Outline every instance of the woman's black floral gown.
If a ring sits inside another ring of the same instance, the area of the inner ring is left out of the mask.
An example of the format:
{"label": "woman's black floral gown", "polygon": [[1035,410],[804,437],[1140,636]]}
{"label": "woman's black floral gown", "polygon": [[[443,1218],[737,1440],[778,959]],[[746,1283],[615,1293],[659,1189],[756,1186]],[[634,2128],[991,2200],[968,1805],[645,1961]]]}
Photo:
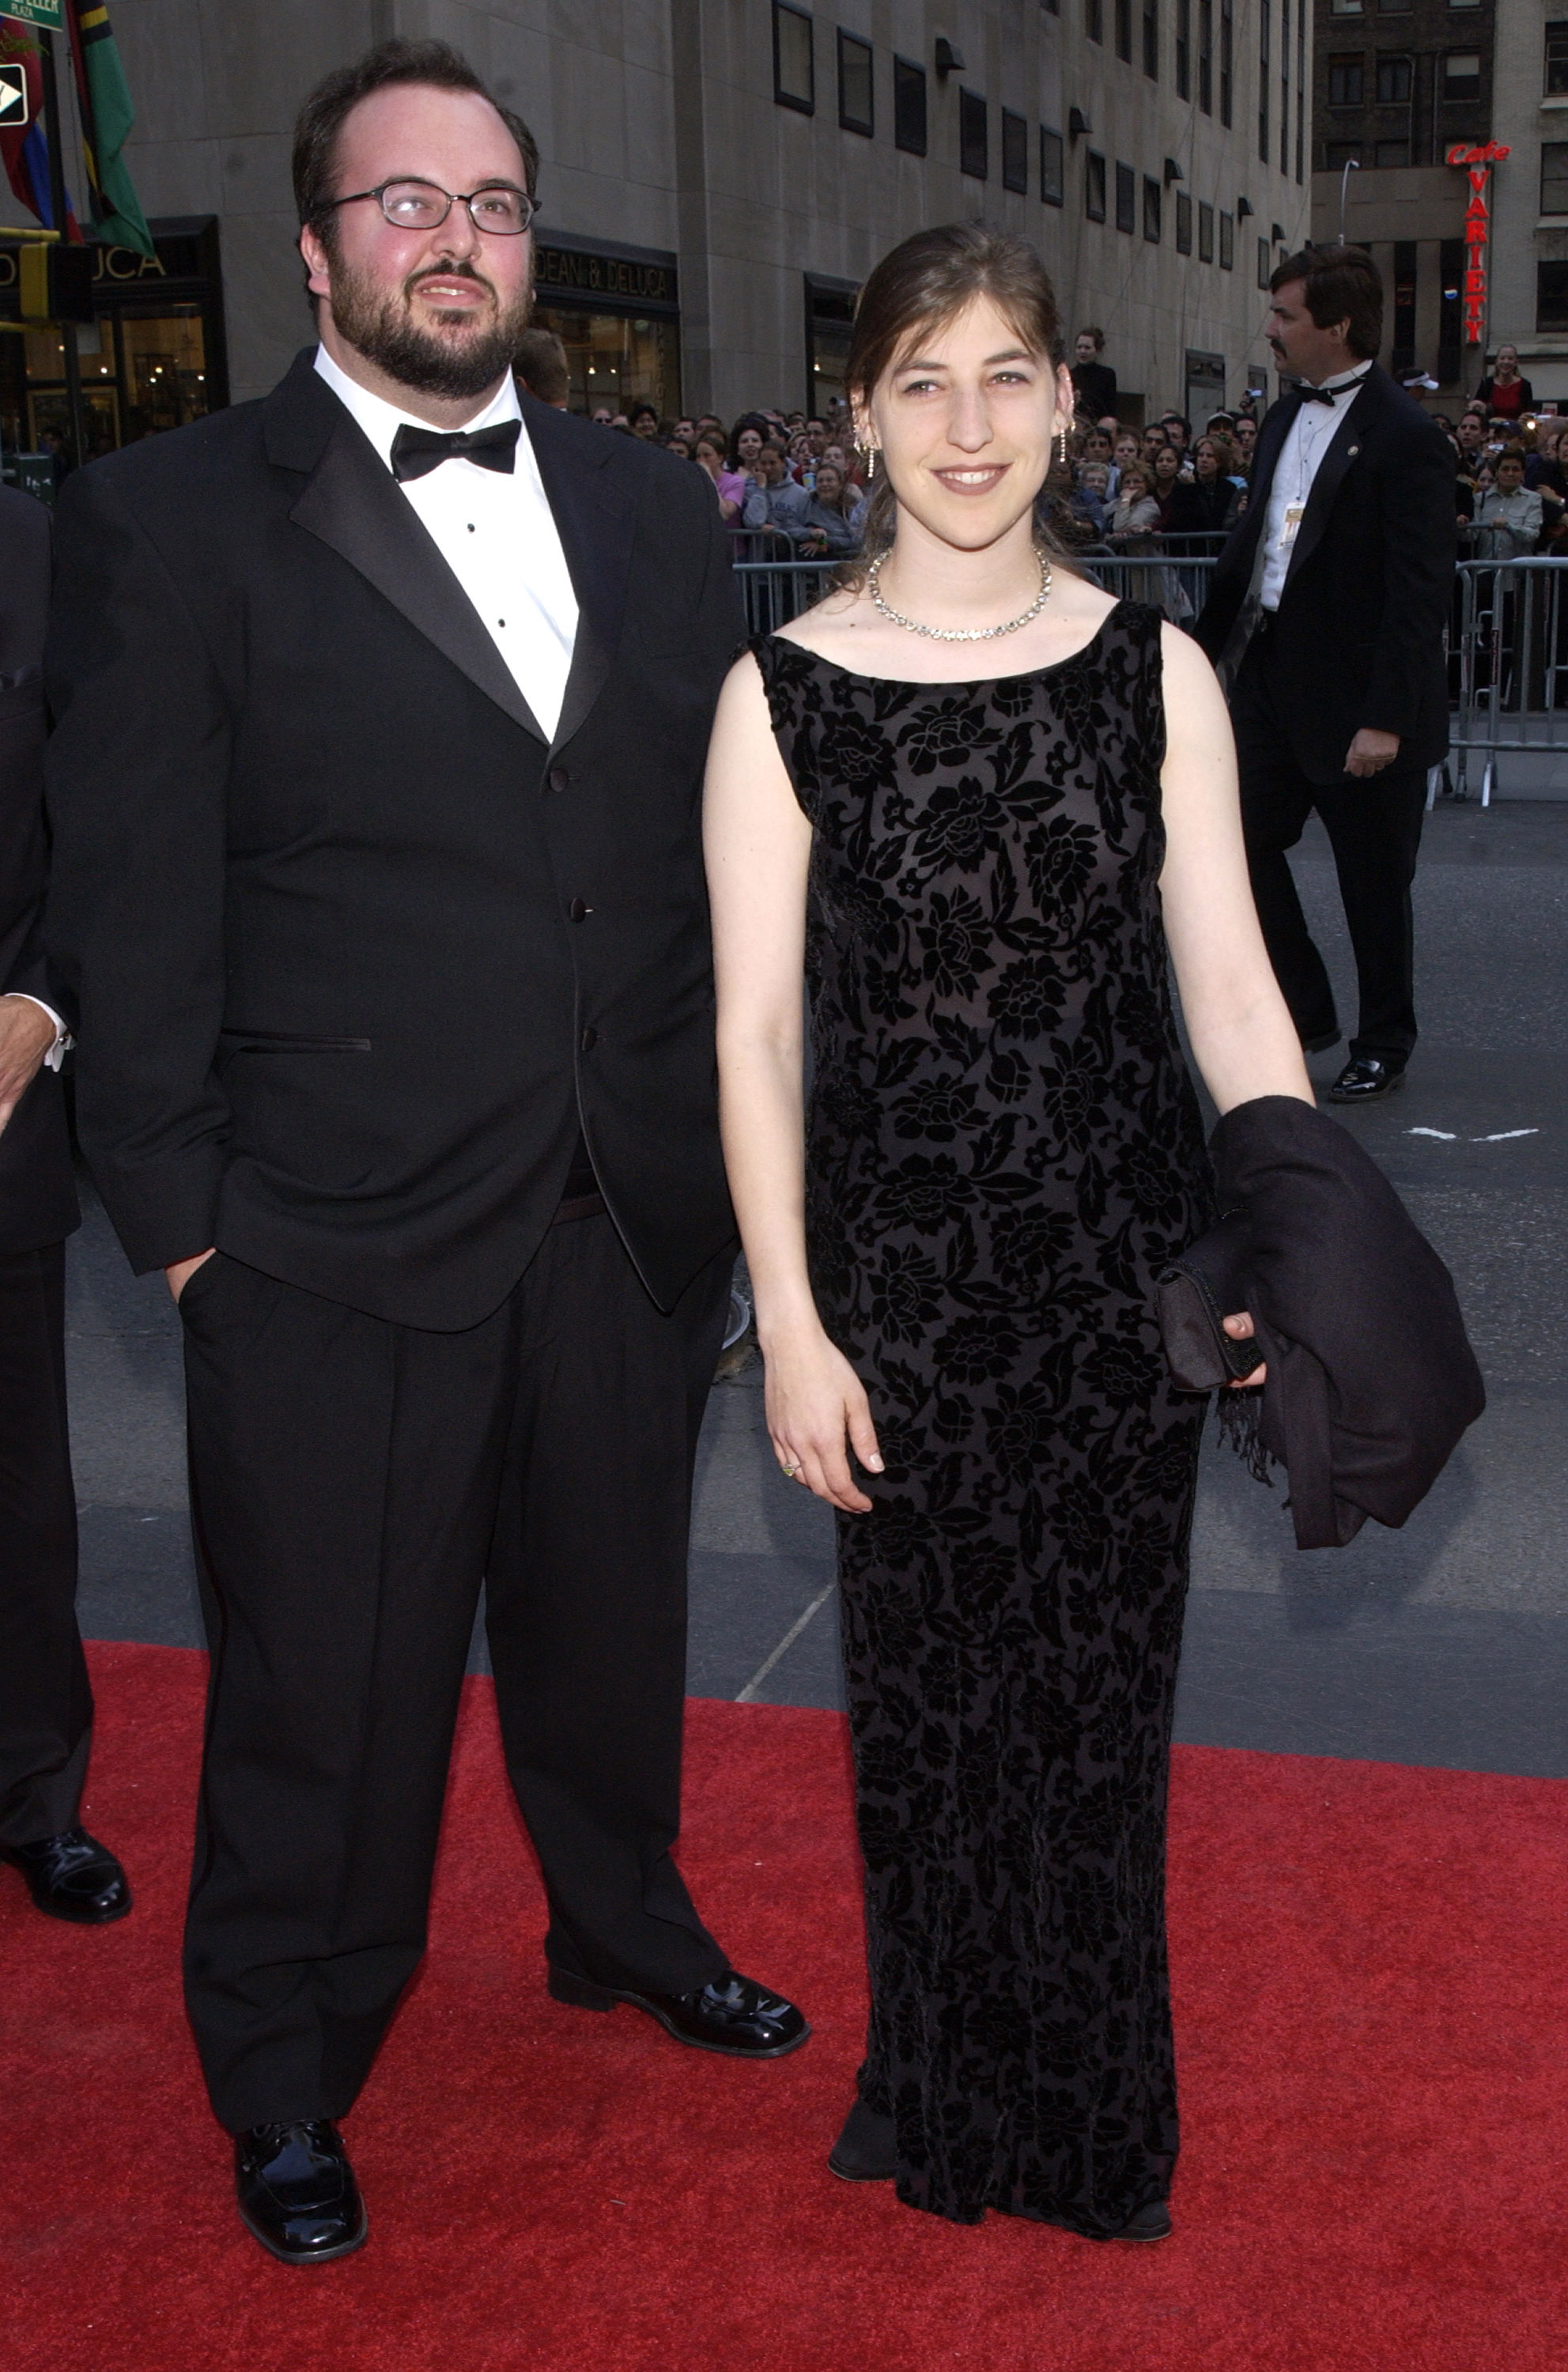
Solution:
{"label": "woman's black floral gown", "polygon": [[1158,613],[1121,603],[1079,655],[1030,676],[935,687],[856,676],[779,637],[756,645],[780,750],[814,831],[807,937],[814,1076],[807,1152],[807,1235],[822,1320],[868,1385],[887,1471],[866,1482],[875,1512],[838,1518],[847,1680],[856,1763],[873,2005],[862,2097],[897,2122],[901,2199],[963,2222],[993,2207],[1106,2236],[1168,2191],[1178,2141],[1163,1906],[1166,1778],[1202,1401],[1167,1383],[1151,1308],[1155,1276],[1213,1215],[1200,1117],[1172,1021],[1159,901],[1163,730]]}

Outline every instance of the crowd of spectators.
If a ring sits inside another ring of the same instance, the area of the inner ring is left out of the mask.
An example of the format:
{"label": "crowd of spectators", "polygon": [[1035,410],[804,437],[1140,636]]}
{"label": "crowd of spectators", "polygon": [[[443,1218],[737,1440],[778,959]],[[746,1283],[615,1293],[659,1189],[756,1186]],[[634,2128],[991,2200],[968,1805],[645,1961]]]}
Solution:
{"label": "crowd of spectators", "polygon": [[[1078,410],[1063,459],[1044,497],[1055,532],[1079,550],[1145,559],[1194,560],[1217,552],[1246,506],[1259,418],[1253,394],[1196,424],[1173,408],[1140,429],[1120,421],[1115,372],[1104,362],[1105,333],[1092,324],[1076,332],[1072,370]],[[704,470],[714,483],[722,516],[759,552],[787,548],[793,556],[841,558],[859,547],[868,490],[846,405],[834,401],[819,416],[763,407],[728,425],[713,414],[666,420],[649,401],[621,411],[600,403],[589,416],[610,430],[650,441]],[[1431,414],[1453,445],[1462,552],[1503,560],[1539,552],[1568,557],[1568,419],[1538,413],[1515,347],[1505,343],[1460,415]],[[522,372],[533,392],[551,401],[566,401],[565,355],[549,333],[529,333],[539,342]]]}

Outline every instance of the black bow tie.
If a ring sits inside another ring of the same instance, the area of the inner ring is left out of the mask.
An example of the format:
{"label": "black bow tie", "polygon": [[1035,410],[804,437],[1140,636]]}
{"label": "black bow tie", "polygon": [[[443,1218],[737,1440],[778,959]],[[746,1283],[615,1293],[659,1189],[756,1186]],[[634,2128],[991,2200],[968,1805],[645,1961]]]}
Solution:
{"label": "black bow tie", "polygon": [[516,448],[522,423],[513,418],[479,430],[445,432],[405,424],[400,425],[392,442],[389,459],[394,478],[401,483],[426,475],[448,459],[462,458],[487,469],[508,474],[514,471]]}
{"label": "black bow tie", "polygon": [[1297,386],[1297,391],[1303,401],[1318,401],[1332,407],[1338,394],[1349,392],[1362,385],[1367,374],[1364,373],[1348,381],[1342,382],[1339,388],[1315,387],[1304,383]]}

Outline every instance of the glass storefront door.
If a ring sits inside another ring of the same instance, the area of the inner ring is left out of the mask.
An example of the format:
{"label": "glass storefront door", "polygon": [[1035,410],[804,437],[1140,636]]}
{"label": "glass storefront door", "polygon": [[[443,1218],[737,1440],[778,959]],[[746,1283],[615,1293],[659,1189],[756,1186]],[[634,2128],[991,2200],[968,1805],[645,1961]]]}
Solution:
{"label": "glass storefront door", "polygon": [[679,327],[675,320],[587,311],[573,306],[537,302],[531,318],[534,325],[553,331],[563,343],[571,381],[569,406],[575,413],[590,413],[603,404],[618,413],[638,401],[653,403],[662,418],[676,418],[679,410]]}

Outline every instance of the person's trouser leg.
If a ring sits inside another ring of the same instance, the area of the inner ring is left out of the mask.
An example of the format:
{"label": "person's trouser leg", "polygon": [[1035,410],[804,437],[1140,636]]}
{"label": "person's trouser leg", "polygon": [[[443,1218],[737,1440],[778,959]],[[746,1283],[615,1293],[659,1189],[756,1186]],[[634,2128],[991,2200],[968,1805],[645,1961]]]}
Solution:
{"label": "person's trouser leg", "polygon": [[60,1833],[76,1823],[89,1752],[92,1702],[76,1617],[77,1536],[67,1430],[64,1313],[64,1243],[0,1257],[0,1844],[17,1848]]}
{"label": "person's trouser leg", "polygon": [[1316,802],[1330,841],[1358,974],[1359,1009],[1357,1032],[1349,1043],[1352,1058],[1368,1056],[1402,1069],[1417,1040],[1413,1002],[1413,925],[1411,890],[1425,811],[1426,770],[1396,763],[1381,775],[1318,790]]}
{"label": "person's trouser leg", "polygon": [[487,1587],[488,1631],[508,1770],[545,1875],[551,1912],[547,1955],[567,1972],[633,1990],[681,1994],[722,1973],[726,1958],[701,1923],[669,1853],[679,1831],[691,1486],[696,1440],[721,1342],[733,1254],[711,1262],[668,1317],[649,1300],[610,1220],[600,1215],[553,1227],[521,1285],[520,1384]]}
{"label": "person's trouser leg", "polygon": [[231,2131],[274,2120],[340,2116],[351,2106],[424,1942],[427,1900],[458,1698],[496,1499],[516,1366],[516,1296],[484,1324],[452,1335],[399,1327],[304,1293],[219,1254],[194,1273],[182,1296],[194,1527],[206,1576],[213,1664],[199,1829],[187,1929],[186,1996],[214,2108]]}
{"label": "person's trouser leg", "polygon": [[1249,653],[1236,684],[1231,705],[1239,771],[1241,815],[1252,891],[1267,950],[1299,1036],[1305,1041],[1333,1037],[1337,1029],[1333,994],[1327,970],[1307,925],[1286,852],[1297,844],[1318,795],[1290,754],[1283,731],[1272,713],[1261,658]]}

